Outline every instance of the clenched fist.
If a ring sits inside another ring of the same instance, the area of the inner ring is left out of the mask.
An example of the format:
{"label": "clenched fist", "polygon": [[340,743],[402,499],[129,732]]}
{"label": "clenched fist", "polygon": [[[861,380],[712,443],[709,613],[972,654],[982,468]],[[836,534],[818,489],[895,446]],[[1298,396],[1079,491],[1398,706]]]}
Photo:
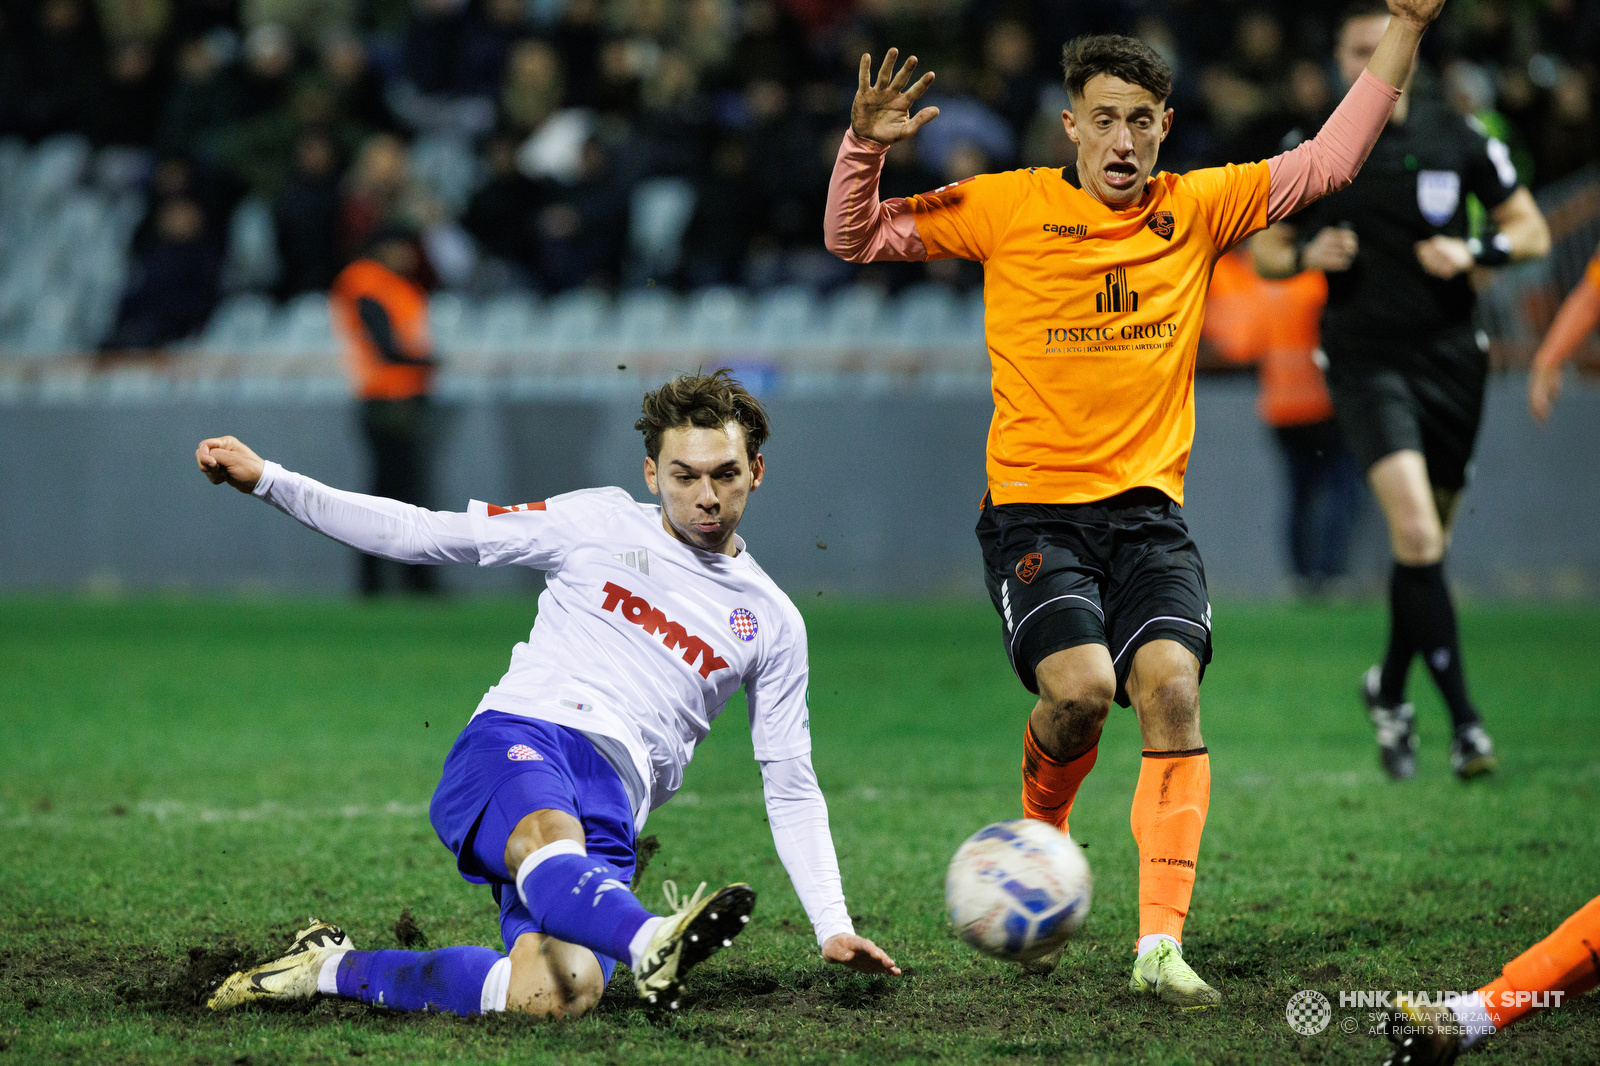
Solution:
{"label": "clenched fist", "polygon": [[264,471],[264,461],[246,445],[231,435],[203,440],[197,447],[196,457],[199,468],[213,484],[227,483],[246,494],[252,493]]}

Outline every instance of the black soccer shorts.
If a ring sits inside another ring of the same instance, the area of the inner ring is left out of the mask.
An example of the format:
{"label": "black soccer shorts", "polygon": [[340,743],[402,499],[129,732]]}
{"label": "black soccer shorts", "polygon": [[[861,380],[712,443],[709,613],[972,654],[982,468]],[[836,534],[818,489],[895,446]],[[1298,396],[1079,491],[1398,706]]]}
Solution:
{"label": "black soccer shorts", "polygon": [[1327,381],[1340,429],[1364,470],[1398,450],[1417,450],[1425,457],[1430,484],[1436,489],[1459,492],[1466,484],[1483,409],[1487,376],[1487,354],[1472,329],[1461,327],[1415,343],[1324,336],[1329,362]]}
{"label": "black soccer shorts", "polygon": [[1002,621],[1008,657],[1024,687],[1037,695],[1036,665],[1050,654],[1083,644],[1100,643],[1111,653],[1116,677],[1116,703],[1129,706],[1126,682],[1136,650],[1154,639],[1172,639],[1190,650],[1200,662],[1201,676],[1212,657],[1211,614],[1202,561],[1177,505],[1159,490],[1141,487],[1100,502],[1081,504],[993,504],[986,500],[976,530],[984,558],[986,585]]}

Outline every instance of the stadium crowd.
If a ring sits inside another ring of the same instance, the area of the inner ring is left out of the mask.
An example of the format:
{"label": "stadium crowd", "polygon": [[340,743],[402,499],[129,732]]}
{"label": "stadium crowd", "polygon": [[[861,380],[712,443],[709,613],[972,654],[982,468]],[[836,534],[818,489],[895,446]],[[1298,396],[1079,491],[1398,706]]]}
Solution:
{"label": "stadium crowd", "polygon": [[[828,176],[846,119],[859,55],[897,44],[939,75],[926,101],[941,107],[941,121],[890,154],[883,195],[905,195],[989,169],[1070,163],[1073,149],[1060,127],[1059,47],[1076,33],[1118,31],[1143,36],[1174,64],[1177,123],[1161,161],[1172,169],[1271,156],[1288,128],[1320,119],[1337,99],[1327,59],[1335,5],[1187,0],[1057,0],[1051,3],[976,3],[963,0],[3,0],[0,4],[0,138],[79,134],[131,164],[147,208],[131,240],[133,262],[109,344],[152,347],[196,332],[218,302],[234,214],[246,203],[270,221],[268,268],[234,275],[228,285],[269,288],[279,297],[327,289],[340,268],[381,232],[401,229],[421,236],[436,282],[477,293],[523,288],[549,293],[580,286],[833,285],[862,275],[826,253],[818,236]],[[1523,178],[1537,188],[1599,157],[1600,5],[1571,0],[1459,0],[1425,44],[1433,83],[1460,111],[1476,113],[1511,144]],[[982,278],[976,265],[951,262],[870,266],[870,279],[893,290],[922,279],[968,289]]]}

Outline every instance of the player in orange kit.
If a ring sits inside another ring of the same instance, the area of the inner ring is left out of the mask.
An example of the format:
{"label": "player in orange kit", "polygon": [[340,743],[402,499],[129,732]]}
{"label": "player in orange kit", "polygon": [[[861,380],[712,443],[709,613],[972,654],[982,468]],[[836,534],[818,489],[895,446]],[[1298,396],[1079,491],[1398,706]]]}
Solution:
{"label": "player in orange kit", "polygon": [[1039,696],[1024,734],[1024,813],[1065,828],[1073,800],[1095,757],[1111,701],[1136,709],[1145,751],[1130,820],[1140,853],[1139,932],[1131,988],[1185,1008],[1212,1006],[1222,997],[1183,960],[1180,940],[1190,901],[1210,791],[1209,760],[1199,726],[1199,683],[1211,654],[1210,609],[1200,557],[1182,519],[1183,479],[1194,430],[1193,371],[1206,291],[1215,262],[1230,246],[1351,180],[1384,126],[1414,63],[1418,42],[1444,0],[1388,0],[1393,18],[1368,68],[1317,137],[1270,161],[1155,176],[1158,148],[1172,127],[1170,67],[1143,42],[1120,36],[1081,37],[1065,47],[1066,133],[1079,148],[1076,166],[982,175],[915,197],[879,203],[877,181],[887,149],[938,116],[937,107],[910,114],[933,75],[912,82],[915,56],[897,74],[891,49],[874,82],[867,56],[830,187],[825,232],[828,249],[852,262],[960,257],[984,263],[987,341],[996,409],[988,441],[988,486],[977,530],[992,598],[1002,617],[1008,655],[1023,685]]}
{"label": "player in orange kit", "polygon": [[1593,898],[1547,937],[1505,965],[1500,976],[1471,995],[1433,1004],[1402,994],[1397,997],[1396,1012],[1387,1022],[1387,1032],[1393,1048],[1384,1066],[1448,1066],[1480,1040],[1534,1012],[1559,1006],[1564,998],[1580,995],[1600,983],[1600,897]]}
{"label": "player in orange kit", "polygon": [[1534,357],[1529,386],[1529,409],[1541,423],[1548,419],[1553,405],[1561,390],[1561,376],[1564,363],[1574,355],[1587,336],[1600,326],[1600,249],[1598,247],[1583,276],[1566,299]]}

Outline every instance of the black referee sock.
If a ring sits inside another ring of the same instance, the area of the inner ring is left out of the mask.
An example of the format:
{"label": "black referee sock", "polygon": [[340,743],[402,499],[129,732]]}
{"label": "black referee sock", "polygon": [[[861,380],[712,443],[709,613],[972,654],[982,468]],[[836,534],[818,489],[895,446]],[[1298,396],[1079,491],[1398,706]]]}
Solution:
{"label": "black referee sock", "polygon": [[[1442,562],[1418,567],[1395,563],[1391,583],[1391,636],[1389,656],[1384,665],[1381,692],[1386,702],[1403,689],[1412,649],[1422,656],[1446,704],[1456,730],[1479,722],[1479,715],[1468,696],[1460,652],[1455,610],[1444,579]],[[1391,675],[1402,652],[1397,673]]]}

